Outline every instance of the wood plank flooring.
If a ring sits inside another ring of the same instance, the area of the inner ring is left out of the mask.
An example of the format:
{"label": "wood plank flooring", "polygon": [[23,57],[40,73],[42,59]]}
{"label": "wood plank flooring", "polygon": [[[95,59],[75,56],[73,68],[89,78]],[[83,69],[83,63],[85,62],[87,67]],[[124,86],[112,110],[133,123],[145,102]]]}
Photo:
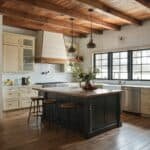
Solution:
{"label": "wood plank flooring", "polygon": [[85,139],[81,137],[79,133],[74,132],[70,131],[68,132],[64,129],[52,126],[46,125],[40,125],[40,121],[37,126],[35,118],[34,120],[33,118],[28,126],[27,122],[27,110],[21,111],[11,112],[4,114],[4,119],[0,123],[0,150],[150,150],[150,118],[145,118],[132,115],[128,114],[122,114],[123,125],[122,127],[113,129],[97,136],[89,139]]}

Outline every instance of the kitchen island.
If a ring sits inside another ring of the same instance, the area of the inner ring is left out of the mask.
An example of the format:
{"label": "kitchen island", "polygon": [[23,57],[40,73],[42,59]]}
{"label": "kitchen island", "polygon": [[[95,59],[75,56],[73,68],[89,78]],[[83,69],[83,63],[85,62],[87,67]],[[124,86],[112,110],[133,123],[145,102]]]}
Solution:
{"label": "kitchen island", "polygon": [[[92,136],[96,135],[110,129],[121,126],[120,111],[121,113],[121,90],[116,90],[98,89],[91,91],[86,91],[80,88],[70,87],[51,87],[49,88],[34,88],[34,90],[38,90],[38,91],[43,93],[46,101],[46,99],[55,99],[56,101],[56,110],[55,119],[53,119],[57,122],[63,122],[60,120],[62,120],[67,117],[59,110],[60,103],[61,104],[67,103],[69,102],[75,104],[79,106],[78,109],[74,110],[71,112],[69,112],[70,117],[69,119],[69,123],[72,128],[72,129],[76,129],[81,132],[84,137],[88,138]],[[43,108],[43,117],[45,117],[46,112],[53,108],[50,107],[48,108]]]}

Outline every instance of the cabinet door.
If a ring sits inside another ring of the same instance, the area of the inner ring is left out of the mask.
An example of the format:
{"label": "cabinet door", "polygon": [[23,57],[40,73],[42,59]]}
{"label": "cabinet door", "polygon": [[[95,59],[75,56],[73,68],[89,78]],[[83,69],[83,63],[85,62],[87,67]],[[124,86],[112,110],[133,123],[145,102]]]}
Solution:
{"label": "cabinet door", "polygon": [[114,95],[109,95],[105,97],[105,124],[108,125],[106,124],[110,125],[112,123],[116,122],[117,118],[117,112],[116,114],[117,110],[118,108],[119,110],[117,103],[118,97],[117,96],[119,95],[116,94]]}
{"label": "cabinet door", "polygon": [[3,49],[4,47],[4,72],[17,72],[19,69],[19,47],[16,45],[4,45]]}
{"label": "cabinet door", "polygon": [[19,37],[21,36],[16,34],[4,32],[3,35],[3,44],[14,45],[18,45],[19,43]]}
{"label": "cabinet door", "polygon": [[89,107],[90,111],[90,124],[92,131],[94,131],[104,126],[105,122],[105,115],[104,108],[105,110],[104,105],[104,101],[103,97],[102,99],[98,99],[98,98],[94,100],[95,102],[89,106],[90,108]]}
{"label": "cabinet door", "polygon": [[146,115],[150,115],[150,89],[142,88],[141,91],[141,113]]}
{"label": "cabinet door", "polygon": [[23,47],[22,50],[22,59],[23,57],[22,64],[22,70],[25,71],[33,71],[34,69],[34,58],[33,49],[31,48]]}

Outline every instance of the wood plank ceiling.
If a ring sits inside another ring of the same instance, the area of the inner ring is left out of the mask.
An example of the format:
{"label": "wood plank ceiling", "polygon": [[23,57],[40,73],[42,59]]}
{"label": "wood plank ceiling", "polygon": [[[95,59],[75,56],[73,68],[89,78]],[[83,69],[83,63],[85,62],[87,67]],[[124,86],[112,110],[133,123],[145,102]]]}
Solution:
{"label": "wood plank ceiling", "polygon": [[141,25],[144,20],[150,19],[150,1],[148,0],[90,0],[0,0],[0,14],[4,14],[4,24],[6,25],[25,28],[35,30],[43,30],[62,33],[69,36],[72,34],[71,29],[70,17],[75,17],[74,26],[74,36],[84,36],[90,33],[90,22],[88,9],[93,7],[94,11],[92,14],[93,28],[93,32],[100,33],[104,30],[119,30],[122,25],[130,24]]}

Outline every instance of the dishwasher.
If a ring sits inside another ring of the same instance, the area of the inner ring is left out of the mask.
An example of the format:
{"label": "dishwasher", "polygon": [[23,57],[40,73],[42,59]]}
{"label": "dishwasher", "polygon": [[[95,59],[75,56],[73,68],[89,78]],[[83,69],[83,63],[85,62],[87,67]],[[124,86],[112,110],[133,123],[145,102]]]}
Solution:
{"label": "dishwasher", "polygon": [[137,87],[122,87],[123,92],[122,95],[122,110],[127,112],[140,113],[141,113],[140,107],[141,99],[141,89]]}

